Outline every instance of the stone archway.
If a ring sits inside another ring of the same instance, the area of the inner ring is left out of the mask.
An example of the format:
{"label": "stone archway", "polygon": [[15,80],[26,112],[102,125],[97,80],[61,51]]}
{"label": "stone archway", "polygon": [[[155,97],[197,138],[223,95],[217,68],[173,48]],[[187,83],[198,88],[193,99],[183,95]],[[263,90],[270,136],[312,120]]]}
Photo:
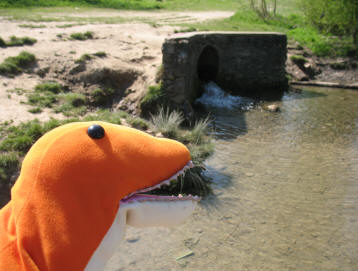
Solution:
{"label": "stone archway", "polygon": [[207,45],[202,51],[198,59],[197,66],[197,74],[199,79],[204,82],[213,81],[215,81],[217,75],[219,70],[219,56],[217,50],[213,47],[209,45]]}

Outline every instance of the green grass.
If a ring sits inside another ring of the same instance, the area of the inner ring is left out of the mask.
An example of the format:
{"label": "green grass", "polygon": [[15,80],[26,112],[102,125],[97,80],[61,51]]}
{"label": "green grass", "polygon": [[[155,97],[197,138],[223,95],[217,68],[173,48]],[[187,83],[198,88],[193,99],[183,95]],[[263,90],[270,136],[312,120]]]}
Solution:
{"label": "green grass", "polygon": [[112,103],[114,95],[115,95],[115,90],[111,88],[98,88],[89,93],[89,98],[91,103],[96,106],[106,106]]}
{"label": "green grass", "polygon": [[71,39],[74,40],[78,40],[82,41],[90,39],[93,39],[93,32],[89,31],[87,31],[83,33],[78,32],[76,33],[72,33],[70,36]]}
{"label": "green grass", "polygon": [[19,27],[24,28],[30,28],[34,29],[39,28],[46,28],[46,25],[41,24],[37,25],[33,24],[20,24]]}
{"label": "green grass", "polygon": [[33,38],[27,37],[21,37],[11,36],[9,41],[4,41],[1,37],[0,40],[0,47],[12,47],[17,46],[32,45],[37,42],[37,40]]}
{"label": "green grass", "polygon": [[97,57],[103,58],[107,56],[107,53],[102,51],[99,51],[93,54],[93,55]]}
{"label": "green grass", "polygon": [[180,112],[176,111],[171,111],[170,113],[169,109],[164,109],[162,106],[159,110],[158,114],[154,115],[151,116],[151,120],[150,121],[152,125],[154,131],[157,132],[161,133],[166,137],[173,138],[177,138],[179,134],[179,128],[184,119],[183,115]]}
{"label": "green grass", "polygon": [[46,82],[36,85],[35,90],[37,92],[48,92],[52,93],[57,94],[64,91],[64,89],[62,85],[56,82]]}
{"label": "green grass", "polygon": [[25,51],[22,51],[18,56],[6,58],[0,65],[0,74],[8,76],[13,76],[21,73],[25,70],[24,69],[28,68],[36,63],[36,59],[35,55]]}
{"label": "green grass", "polygon": [[127,123],[128,123],[134,128],[142,130],[147,130],[149,127],[149,125],[147,121],[141,118],[135,117],[133,118],[129,118],[127,119]]}
{"label": "green grass", "polygon": [[0,36],[0,47],[2,48],[6,47],[6,43]]}
{"label": "green grass", "polygon": [[84,63],[92,59],[94,57],[89,54],[83,54],[80,58],[75,60],[75,63],[78,64]]}
{"label": "green grass", "polygon": [[304,65],[307,61],[307,60],[304,56],[300,55],[294,55],[290,56],[290,58],[295,64],[300,65]]}
{"label": "green grass", "polygon": [[0,156],[0,186],[1,188],[1,184],[7,184],[9,181],[13,173],[15,173],[18,169],[20,163],[19,160],[19,155],[15,152],[10,152],[8,153],[1,153]]}
{"label": "green grass", "polygon": [[85,7],[99,7],[103,8],[126,9],[136,9],[140,10],[147,9],[157,9],[161,7],[161,6],[157,1],[151,0],[132,1],[122,0],[70,0],[66,1],[56,0],[2,0],[0,3],[0,7],[5,8],[30,7],[56,7],[69,6],[76,7],[80,6]]}

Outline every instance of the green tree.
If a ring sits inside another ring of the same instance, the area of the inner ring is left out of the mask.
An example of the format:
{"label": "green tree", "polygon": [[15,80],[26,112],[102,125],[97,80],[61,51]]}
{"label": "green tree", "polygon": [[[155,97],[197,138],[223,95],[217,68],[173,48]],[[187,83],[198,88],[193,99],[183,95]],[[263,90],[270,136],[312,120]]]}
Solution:
{"label": "green tree", "polygon": [[316,27],[321,31],[326,33],[330,33],[341,36],[346,35],[352,36],[354,45],[358,48],[358,0],[314,0],[316,1],[308,0],[301,0],[302,7],[305,14],[310,23]]}

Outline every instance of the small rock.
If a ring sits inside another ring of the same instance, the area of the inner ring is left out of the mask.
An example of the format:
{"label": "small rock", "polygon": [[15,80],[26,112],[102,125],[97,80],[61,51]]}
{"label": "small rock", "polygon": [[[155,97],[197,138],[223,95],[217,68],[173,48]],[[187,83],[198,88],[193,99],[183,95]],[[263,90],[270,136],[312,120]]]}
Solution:
{"label": "small rock", "polygon": [[275,104],[273,104],[266,106],[266,107],[265,109],[270,112],[280,112],[280,108],[279,106]]}

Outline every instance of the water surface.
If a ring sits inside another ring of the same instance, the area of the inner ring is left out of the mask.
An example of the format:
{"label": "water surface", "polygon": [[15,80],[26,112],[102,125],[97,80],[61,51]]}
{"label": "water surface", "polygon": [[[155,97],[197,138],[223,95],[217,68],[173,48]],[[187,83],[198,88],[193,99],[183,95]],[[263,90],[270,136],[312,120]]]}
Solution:
{"label": "water surface", "polygon": [[[232,108],[227,110],[211,108],[211,113],[215,118],[213,125],[216,148],[214,154],[207,162],[208,174],[213,177],[215,195],[203,201],[197,211],[186,224],[175,229],[129,230],[128,239],[111,262],[108,270],[347,270],[358,271],[358,91],[312,88],[306,88],[302,93],[288,93],[279,104],[282,112],[274,113],[265,111],[259,106],[248,111]],[[190,256],[181,258],[184,254]]]}

